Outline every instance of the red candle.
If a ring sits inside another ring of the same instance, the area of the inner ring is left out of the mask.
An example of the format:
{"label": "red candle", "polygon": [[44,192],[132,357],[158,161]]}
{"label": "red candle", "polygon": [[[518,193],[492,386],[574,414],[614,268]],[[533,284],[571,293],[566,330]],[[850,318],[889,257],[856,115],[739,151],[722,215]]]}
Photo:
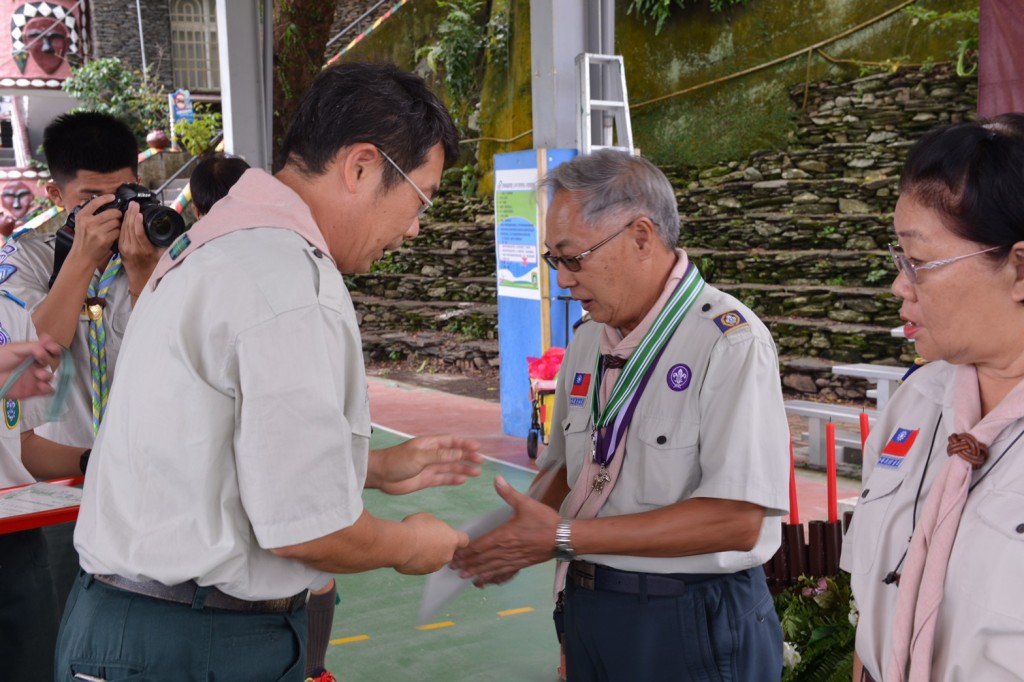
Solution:
{"label": "red candle", "polygon": [[836,523],[838,519],[837,500],[837,484],[836,451],[835,426],[831,421],[826,426],[827,466],[827,489],[828,523]]}
{"label": "red candle", "polygon": [[800,523],[799,518],[797,488],[795,474],[795,465],[793,443],[791,435],[790,438],[789,446],[790,460],[789,500],[789,524],[796,525]]}
{"label": "red candle", "polygon": [[869,435],[870,427],[868,415],[863,410],[860,415],[860,432],[862,448],[862,457],[864,453],[866,441]]}

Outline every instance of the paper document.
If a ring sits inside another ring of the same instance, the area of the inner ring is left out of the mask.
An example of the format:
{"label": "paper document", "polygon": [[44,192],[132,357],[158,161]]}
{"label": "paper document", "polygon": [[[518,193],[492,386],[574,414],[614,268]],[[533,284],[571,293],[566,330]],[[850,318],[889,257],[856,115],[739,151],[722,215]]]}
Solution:
{"label": "paper document", "polygon": [[[428,576],[422,598],[418,622],[418,626],[432,622],[455,598],[465,587],[471,584],[472,579],[464,579],[459,576],[459,572],[447,566]],[[468,522],[459,529],[467,533],[471,541],[498,527],[511,517],[512,509],[508,506],[504,506]]]}
{"label": "paper document", "polygon": [[83,491],[79,488],[42,482],[30,485],[0,495],[0,518],[29,514],[80,505]]}

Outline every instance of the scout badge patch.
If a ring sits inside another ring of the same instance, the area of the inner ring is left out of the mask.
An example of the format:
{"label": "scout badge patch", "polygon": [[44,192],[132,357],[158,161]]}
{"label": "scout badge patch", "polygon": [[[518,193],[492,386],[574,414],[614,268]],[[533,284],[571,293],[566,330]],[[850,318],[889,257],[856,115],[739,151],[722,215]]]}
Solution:
{"label": "scout badge patch", "polygon": [[713,319],[723,334],[728,334],[736,329],[749,325],[740,312],[736,310],[732,310],[724,313]]}

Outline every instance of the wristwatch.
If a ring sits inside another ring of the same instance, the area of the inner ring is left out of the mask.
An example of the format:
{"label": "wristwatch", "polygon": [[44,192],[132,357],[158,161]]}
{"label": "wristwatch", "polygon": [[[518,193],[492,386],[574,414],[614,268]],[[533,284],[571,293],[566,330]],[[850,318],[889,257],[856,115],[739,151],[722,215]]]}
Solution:
{"label": "wristwatch", "polygon": [[575,560],[575,552],[571,545],[571,525],[572,521],[568,519],[562,519],[556,527],[555,536],[554,558],[561,561],[569,562]]}

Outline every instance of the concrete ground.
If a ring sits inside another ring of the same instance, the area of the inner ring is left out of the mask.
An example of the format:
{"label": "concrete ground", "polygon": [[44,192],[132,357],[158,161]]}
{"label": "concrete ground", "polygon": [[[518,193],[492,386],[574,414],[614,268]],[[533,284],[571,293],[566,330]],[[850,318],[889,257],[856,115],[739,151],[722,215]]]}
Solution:
{"label": "concrete ground", "polygon": [[[426,435],[444,433],[454,433],[477,439],[481,444],[481,452],[494,459],[533,471],[538,470],[526,453],[525,438],[502,434],[500,405],[495,402],[446,393],[378,377],[369,377],[369,384],[371,414],[374,422],[392,430],[412,435]],[[798,468],[796,474],[800,520],[804,521],[827,518],[827,489],[825,473]],[[838,499],[856,497],[859,492],[859,480],[840,476],[837,482]],[[794,434],[802,434],[806,427],[796,422],[790,426]]]}
{"label": "concrete ground", "polygon": [[[559,653],[551,618],[554,561],[530,568],[505,585],[479,590],[469,586],[427,624],[418,625],[418,615],[426,577],[404,576],[389,570],[337,576],[339,598],[326,665],[340,680],[433,681],[556,682]],[[488,459],[481,476],[458,488],[432,489],[397,498],[369,490],[365,496],[367,508],[378,517],[398,519],[417,511],[429,511],[456,526],[504,504],[493,490],[492,479],[499,473],[518,489],[526,490],[537,468],[527,456],[525,438],[503,435],[499,403],[452,394],[372,376],[369,380],[370,406],[375,427],[372,447],[386,447],[409,435],[455,433],[477,439]],[[801,470],[796,473],[801,521],[826,518],[826,486],[824,473]],[[858,481],[841,479],[838,486],[839,498],[856,496]]]}

